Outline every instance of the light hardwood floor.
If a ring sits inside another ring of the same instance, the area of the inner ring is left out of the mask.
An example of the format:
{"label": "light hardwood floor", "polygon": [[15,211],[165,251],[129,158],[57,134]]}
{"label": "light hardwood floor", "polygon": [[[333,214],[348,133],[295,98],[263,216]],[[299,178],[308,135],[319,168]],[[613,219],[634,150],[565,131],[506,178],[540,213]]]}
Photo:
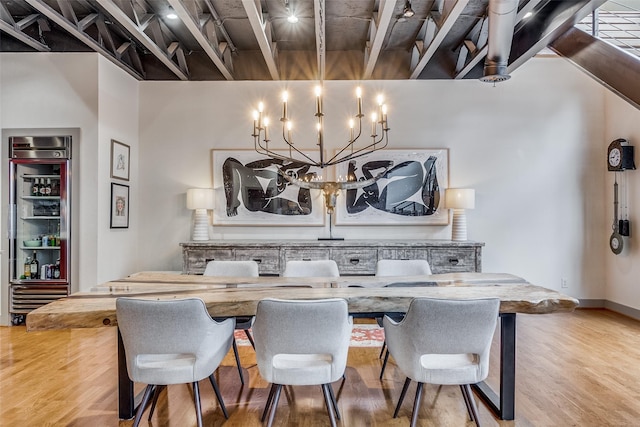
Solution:
{"label": "light hardwood floor", "polygon": [[[516,421],[498,421],[479,403],[481,422],[486,426],[640,426],[640,322],[603,310],[579,310],[574,313],[545,315],[518,315]],[[117,420],[115,328],[37,332],[26,333],[24,327],[1,327],[0,332],[0,426],[130,426],[133,422]],[[398,420],[391,418],[404,378],[391,362],[382,381],[378,379],[381,362],[378,358],[379,348],[351,348],[344,385],[337,383],[333,386],[338,394],[343,426],[408,426],[416,384],[410,388]],[[260,378],[251,346],[241,348],[242,362],[250,382],[242,389],[231,354],[227,356],[217,374],[230,415],[229,421],[224,419],[208,382],[203,382],[201,388],[205,426],[261,426],[259,419],[268,391],[268,385]],[[275,424],[279,426],[324,426],[329,425],[320,387],[297,387],[286,390],[281,399]],[[426,386],[419,426],[469,426],[463,401],[458,387]],[[152,422],[143,421],[142,426],[195,426],[195,415],[189,387],[177,384],[162,394]],[[497,358],[492,357],[490,383],[495,385],[498,373]]]}

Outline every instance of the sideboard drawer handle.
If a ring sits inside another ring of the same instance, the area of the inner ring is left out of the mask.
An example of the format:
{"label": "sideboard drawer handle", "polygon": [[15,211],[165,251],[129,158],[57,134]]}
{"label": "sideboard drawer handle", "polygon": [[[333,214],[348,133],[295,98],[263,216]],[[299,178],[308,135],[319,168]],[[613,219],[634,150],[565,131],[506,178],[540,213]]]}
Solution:
{"label": "sideboard drawer handle", "polygon": [[457,258],[449,258],[449,263],[452,265],[458,265],[459,261],[459,259]]}
{"label": "sideboard drawer handle", "polygon": [[306,261],[311,261],[311,258],[304,258],[301,260]]}
{"label": "sideboard drawer handle", "polygon": [[252,260],[259,264],[263,261],[261,260],[263,259],[255,258]]}
{"label": "sideboard drawer handle", "polygon": [[216,259],[214,258],[206,258],[205,260],[205,264],[211,261],[213,261]]}
{"label": "sideboard drawer handle", "polygon": [[351,258],[350,261],[351,264],[356,265],[361,261],[357,258]]}

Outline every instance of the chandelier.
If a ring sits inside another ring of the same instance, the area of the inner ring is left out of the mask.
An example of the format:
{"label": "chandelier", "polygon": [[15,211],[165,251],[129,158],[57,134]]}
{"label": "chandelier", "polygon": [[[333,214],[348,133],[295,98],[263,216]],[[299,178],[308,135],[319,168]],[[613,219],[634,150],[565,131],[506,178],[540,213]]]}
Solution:
{"label": "chandelier", "polygon": [[284,151],[277,151],[271,143],[272,125],[266,112],[264,103],[260,102],[257,109],[253,113],[253,134],[255,151],[270,158],[322,168],[354,159],[387,147],[388,135],[387,107],[381,94],[377,96],[377,109],[370,114],[371,122],[371,130],[369,140],[356,144],[363,134],[363,125],[362,92],[360,86],[356,90],[357,112],[349,121],[348,142],[332,157],[326,157],[324,145],[324,119],[322,89],[319,85],[315,87],[316,105],[315,118],[317,128],[313,131],[317,147],[317,159],[313,158],[294,143],[293,134],[293,122],[289,115],[288,94],[285,90],[282,95],[282,115],[280,119],[281,125],[281,137],[286,146]]}
{"label": "chandelier", "polygon": [[[363,108],[362,91],[360,87],[356,87],[356,114],[348,120],[348,141],[331,158],[326,155],[324,145],[324,119],[322,89],[318,84],[315,89],[316,105],[315,118],[316,124],[314,133],[317,147],[317,159],[312,157],[312,153],[295,145],[293,137],[293,122],[289,115],[289,99],[286,90],[282,95],[281,137],[286,145],[284,150],[276,149],[271,141],[272,125],[266,112],[264,103],[260,102],[257,109],[253,113],[253,128],[254,148],[257,153],[289,163],[296,163],[315,167],[324,168],[370,154],[386,147],[388,143],[388,131],[387,108],[382,95],[378,95],[376,108],[370,115],[371,122],[370,135],[359,140],[363,135]],[[358,189],[371,185],[384,175],[386,170],[371,179],[356,181],[354,176],[347,176],[345,181],[323,181],[319,179],[307,181],[292,177],[280,170],[280,174],[290,183],[301,188],[310,189],[319,189],[323,191],[327,212],[330,216],[334,210],[337,196],[340,190]]]}

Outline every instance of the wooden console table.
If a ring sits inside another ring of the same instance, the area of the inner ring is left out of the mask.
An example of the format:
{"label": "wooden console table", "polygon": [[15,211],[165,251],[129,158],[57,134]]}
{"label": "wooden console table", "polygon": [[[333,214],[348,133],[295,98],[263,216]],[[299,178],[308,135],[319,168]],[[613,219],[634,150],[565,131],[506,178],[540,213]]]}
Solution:
{"label": "wooden console table", "polygon": [[377,261],[383,259],[424,259],[428,261],[434,274],[462,272],[481,272],[481,253],[484,243],[469,241],[429,240],[409,240],[405,241],[385,240],[345,240],[341,241],[329,240],[293,240],[276,242],[257,240],[212,240],[208,241],[181,243],[183,256],[183,274],[202,274],[209,260],[255,260],[259,265],[260,275],[281,275],[288,260],[309,260],[332,259],[336,261],[341,275],[374,275]]}

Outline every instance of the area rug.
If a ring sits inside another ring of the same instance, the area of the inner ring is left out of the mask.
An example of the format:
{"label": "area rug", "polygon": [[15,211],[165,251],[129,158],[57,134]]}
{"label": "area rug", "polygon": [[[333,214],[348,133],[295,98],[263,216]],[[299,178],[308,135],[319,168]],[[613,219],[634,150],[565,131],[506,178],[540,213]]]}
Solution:
{"label": "area rug", "polygon": [[[350,346],[355,347],[380,347],[384,341],[384,329],[375,324],[358,324],[353,327],[351,338]],[[244,331],[235,330],[235,335],[237,344],[243,346],[249,346],[250,343],[245,334]]]}

